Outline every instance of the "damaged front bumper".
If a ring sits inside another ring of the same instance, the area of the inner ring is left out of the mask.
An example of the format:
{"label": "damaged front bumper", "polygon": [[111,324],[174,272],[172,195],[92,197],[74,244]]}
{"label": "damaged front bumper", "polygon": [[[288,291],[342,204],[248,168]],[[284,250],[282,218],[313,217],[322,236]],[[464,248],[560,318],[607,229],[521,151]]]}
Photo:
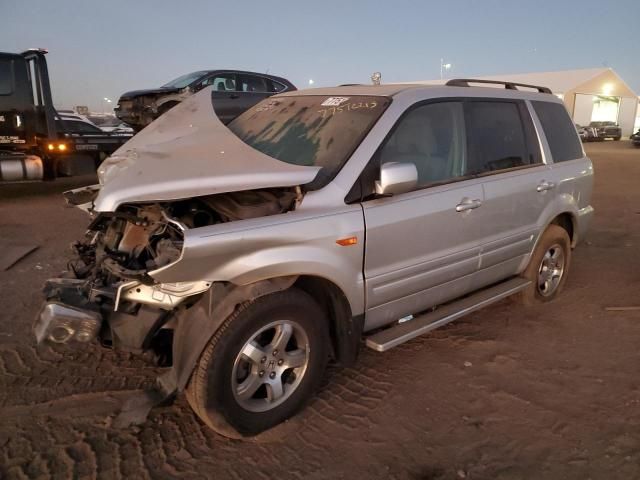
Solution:
{"label": "damaged front bumper", "polygon": [[110,288],[93,288],[89,282],[81,279],[63,278],[47,280],[44,290],[46,299],[37,316],[33,329],[38,344],[43,343],[65,344],[78,347],[100,338],[101,342],[119,349],[139,352],[149,346],[150,340],[158,330],[166,325],[171,314],[188,298],[206,291],[211,286],[211,282],[190,282],[148,285],[135,281],[125,281]]}
{"label": "damaged front bumper", "polygon": [[73,344],[77,346],[89,343],[97,337],[103,324],[103,316],[98,305],[90,300],[86,288],[87,282],[83,280],[70,278],[56,278],[47,281],[43,289],[46,299],[37,315],[33,330],[38,343],[49,342],[59,344]]}

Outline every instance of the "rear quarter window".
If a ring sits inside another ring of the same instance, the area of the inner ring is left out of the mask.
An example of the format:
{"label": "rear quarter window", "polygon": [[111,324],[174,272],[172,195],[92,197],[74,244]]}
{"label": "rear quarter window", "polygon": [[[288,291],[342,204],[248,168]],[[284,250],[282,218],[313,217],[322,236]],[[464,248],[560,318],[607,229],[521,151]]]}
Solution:
{"label": "rear quarter window", "polygon": [[538,101],[533,101],[532,104],[537,115],[540,121],[549,146],[554,163],[572,160],[581,158],[583,155],[582,147],[572,121],[563,104]]}

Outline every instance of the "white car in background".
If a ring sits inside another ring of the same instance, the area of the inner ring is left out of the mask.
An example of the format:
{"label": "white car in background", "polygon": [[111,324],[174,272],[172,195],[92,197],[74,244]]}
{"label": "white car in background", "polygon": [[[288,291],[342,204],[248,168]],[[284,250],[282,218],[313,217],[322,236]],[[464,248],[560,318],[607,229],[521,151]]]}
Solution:
{"label": "white car in background", "polygon": [[110,133],[120,133],[133,134],[134,130],[130,126],[123,122],[113,115],[92,115],[88,118],[91,121],[101,129],[102,131]]}

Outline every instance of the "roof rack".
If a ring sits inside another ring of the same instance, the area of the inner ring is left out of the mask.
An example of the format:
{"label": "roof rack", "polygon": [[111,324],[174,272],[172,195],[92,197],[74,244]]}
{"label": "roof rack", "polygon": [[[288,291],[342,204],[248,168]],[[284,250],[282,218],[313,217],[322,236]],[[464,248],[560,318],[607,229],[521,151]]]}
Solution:
{"label": "roof rack", "polygon": [[517,86],[518,87],[522,87],[534,89],[541,93],[553,94],[552,92],[548,87],[538,86],[520,83],[504,81],[495,80],[477,79],[452,79],[448,81],[444,84],[448,86],[469,87],[469,82],[474,83],[487,84],[504,85],[505,89],[514,90],[518,90]]}

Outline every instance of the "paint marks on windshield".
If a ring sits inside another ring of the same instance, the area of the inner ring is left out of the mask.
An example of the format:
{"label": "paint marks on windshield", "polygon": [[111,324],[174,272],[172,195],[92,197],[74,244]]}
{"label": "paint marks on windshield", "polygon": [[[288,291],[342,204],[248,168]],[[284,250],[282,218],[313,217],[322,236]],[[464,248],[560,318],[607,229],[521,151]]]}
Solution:
{"label": "paint marks on windshield", "polygon": [[265,102],[260,103],[256,108],[255,110],[256,112],[260,112],[272,110],[281,103],[276,99],[272,99]]}

